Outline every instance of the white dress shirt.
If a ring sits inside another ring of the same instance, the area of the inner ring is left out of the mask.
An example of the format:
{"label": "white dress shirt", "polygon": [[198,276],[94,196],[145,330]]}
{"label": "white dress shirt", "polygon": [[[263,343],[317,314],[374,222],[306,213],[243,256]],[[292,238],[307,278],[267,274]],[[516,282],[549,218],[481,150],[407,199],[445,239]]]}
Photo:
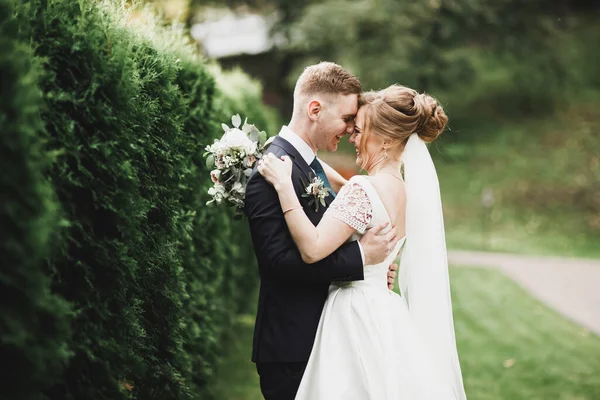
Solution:
{"label": "white dress shirt", "polygon": [[287,126],[283,126],[280,131],[279,136],[289,142],[300,154],[309,166],[314,160],[317,155],[305,141],[288,127]]}
{"label": "white dress shirt", "polygon": [[[279,136],[289,142],[299,153],[305,161],[309,166],[313,162],[315,158],[318,158],[316,154],[308,144],[299,136],[288,127],[284,125],[279,132]],[[359,240],[358,243],[363,266],[365,262],[365,258],[363,249]]]}

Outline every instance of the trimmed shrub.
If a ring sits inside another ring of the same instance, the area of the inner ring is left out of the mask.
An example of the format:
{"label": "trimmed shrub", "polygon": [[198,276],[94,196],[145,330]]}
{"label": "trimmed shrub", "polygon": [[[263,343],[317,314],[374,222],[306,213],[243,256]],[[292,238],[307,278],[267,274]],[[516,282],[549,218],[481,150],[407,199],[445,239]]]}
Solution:
{"label": "trimmed shrub", "polygon": [[[223,351],[222,340],[231,339],[230,330],[235,315],[246,311],[253,301],[248,301],[250,296],[254,296],[258,280],[257,268],[246,221],[232,221],[233,213],[218,212],[204,205],[209,198],[205,195],[212,182],[206,179],[209,172],[201,155],[205,146],[213,141],[204,139],[194,156],[194,173],[189,175],[190,199],[189,204],[193,204],[194,216],[192,223],[190,248],[185,251],[184,270],[189,274],[187,291],[189,295],[187,305],[189,329],[185,347],[191,358],[193,375],[189,378],[197,387],[206,388],[211,378],[220,355]],[[213,116],[206,116],[206,109],[198,107],[198,102],[189,97],[191,106],[185,129],[188,133],[206,129],[216,138],[223,134],[221,122],[230,123],[231,115],[238,113],[262,129],[273,132],[278,122],[275,112],[261,104],[262,86],[240,71],[223,72],[218,65],[209,65],[210,74],[216,79],[216,88],[211,97]],[[179,82],[185,94],[198,93],[198,89],[189,83],[196,81],[194,74],[199,75],[206,70],[200,67],[201,60],[189,52],[182,59],[182,71]],[[210,235],[216,233],[225,240],[216,240]],[[211,396],[208,391],[202,391],[203,399]],[[180,55],[190,49],[181,47]]]}
{"label": "trimmed shrub", "polygon": [[69,306],[61,298],[51,293],[51,270],[44,264],[44,258],[50,254],[53,234],[59,227],[57,203],[51,185],[44,179],[44,171],[49,162],[48,156],[42,154],[39,139],[43,131],[43,125],[38,112],[43,99],[36,83],[39,73],[37,66],[32,63],[30,50],[17,40],[17,21],[13,17],[11,3],[6,0],[0,0],[0,168],[0,251],[3,268],[0,277],[0,358],[4,366],[0,381],[2,392],[0,398],[13,399],[32,399],[60,373],[61,366],[68,358],[67,343]]}
{"label": "trimmed shrub", "polygon": [[[205,207],[210,180],[202,155],[204,147],[223,132],[219,124],[238,111],[263,128],[273,116],[260,104],[260,89],[247,79],[235,89],[245,94],[231,99],[219,91],[213,77],[180,31],[158,27],[132,29],[123,8],[116,2],[74,2],[70,0],[33,0],[21,2],[18,9],[20,39],[31,45],[42,72],[28,79],[33,92],[39,93],[34,84],[36,79],[42,95],[33,98],[39,106],[13,122],[13,131],[31,123],[22,161],[36,167],[35,154],[53,155],[51,164],[21,178],[29,189],[16,193],[6,192],[18,203],[28,196],[38,204],[23,215],[24,225],[43,224],[34,231],[18,234],[40,234],[11,266],[12,274],[27,263],[40,270],[40,260],[46,259],[48,269],[27,278],[51,286],[40,298],[56,320],[56,332],[48,336],[40,332],[40,344],[50,341],[43,350],[54,357],[32,368],[41,372],[52,365],[56,380],[50,373],[44,377],[50,386],[31,387],[32,395],[41,391],[46,399],[171,399],[198,398],[209,379],[221,349],[222,336],[255,287],[257,274],[244,222],[233,222],[230,212]],[[57,229],[53,199],[57,200],[64,219],[64,229]],[[46,252],[48,236],[54,234],[52,254]],[[30,349],[18,348],[19,357],[31,358]],[[22,65],[14,64],[15,72],[26,73]],[[3,131],[2,146],[11,146]],[[2,192],[12,184],[2,182]],[[68,315],[66,301],[74,311]],[[28,316],[22,316],[23,323],[30,323]],[[25,109],[16,102],[12,108]]]}

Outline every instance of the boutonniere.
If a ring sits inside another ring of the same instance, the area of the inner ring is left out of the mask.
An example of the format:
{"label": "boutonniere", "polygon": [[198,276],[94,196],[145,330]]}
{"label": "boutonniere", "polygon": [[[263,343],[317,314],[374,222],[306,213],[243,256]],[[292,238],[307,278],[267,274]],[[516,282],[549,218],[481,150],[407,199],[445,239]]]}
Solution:
{"label": "boutonniere", "polygon": [[315,212],[319,212],[318,211],[320,203],[324,208],[326,205],[325,198],[330,195],[331,189],[326,187],[322,179],[317,176],[311,175],[311,179],[309,183],[303,182],[305,187],[305,191],[301,197],[310,198],[309,202],[309,206],[315,206]]}

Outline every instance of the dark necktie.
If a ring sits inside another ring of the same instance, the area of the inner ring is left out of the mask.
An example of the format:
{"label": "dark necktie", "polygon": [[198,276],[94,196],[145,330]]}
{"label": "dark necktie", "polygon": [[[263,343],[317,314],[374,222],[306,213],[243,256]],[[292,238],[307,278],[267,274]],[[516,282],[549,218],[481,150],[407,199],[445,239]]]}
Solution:
{"label": "dark necktie", "polygon": [[330,195],[334,198],[335,198],[335,194],[329,181],[321,164],[316,157],[315,157],[313,161],[311,162],[310,167],[314,170],[316,174],[324,183],[325,187],[327,187],[331,189]]}

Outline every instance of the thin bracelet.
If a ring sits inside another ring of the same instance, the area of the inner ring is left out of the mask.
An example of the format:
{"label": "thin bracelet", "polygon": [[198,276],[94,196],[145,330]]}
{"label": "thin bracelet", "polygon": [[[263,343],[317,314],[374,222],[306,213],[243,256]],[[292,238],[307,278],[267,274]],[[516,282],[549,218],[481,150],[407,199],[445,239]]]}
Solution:
{"label": "thin bracelet", "polygon": [[295,206],[297,207],[292,207],[285,210],[283,212],[284,216],[287,212],[297,209],[301,209],[304,207],[300,206]]}

